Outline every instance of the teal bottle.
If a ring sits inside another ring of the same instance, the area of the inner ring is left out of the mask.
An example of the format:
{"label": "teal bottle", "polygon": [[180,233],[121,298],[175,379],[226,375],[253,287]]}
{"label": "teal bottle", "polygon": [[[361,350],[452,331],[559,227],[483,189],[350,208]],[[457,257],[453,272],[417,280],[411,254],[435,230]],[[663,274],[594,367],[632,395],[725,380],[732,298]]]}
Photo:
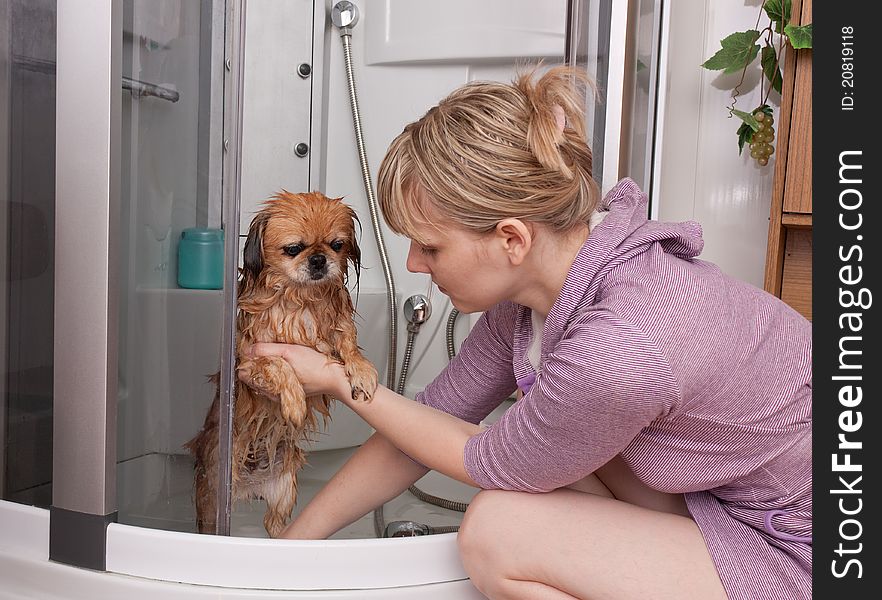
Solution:
{"label": "teal bottle", "polygon": [[178,262],[177,279],[179,287],[194,289],[223,289],[224,243],[224,233],[222,229],[204,228],[189,228],[183,230],[181,236],[178,247]]}

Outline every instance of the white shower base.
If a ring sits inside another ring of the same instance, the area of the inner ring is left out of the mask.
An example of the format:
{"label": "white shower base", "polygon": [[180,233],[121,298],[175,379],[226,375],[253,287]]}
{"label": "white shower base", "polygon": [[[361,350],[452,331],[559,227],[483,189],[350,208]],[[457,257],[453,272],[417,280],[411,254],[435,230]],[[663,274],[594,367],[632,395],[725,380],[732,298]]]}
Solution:
{"label": "white shower base", "polygon": [[[318,541],[268,540],[262,526],[263,502],[238,503],[232,518],[230,537],[196,534],[191,497],[192,465],[186,456],[147,455],[119,465],[120,484],[132,487],[125,495],[133,501],[120,508],[119,522],[109,525],[107,535],[107,572],[94,572],[48,561],[49,511],[0,500],[0,599],[29,597],[77,599],[126,598],[227,598],[380,599],[475,600],[484,597],[470,584],[459,560],[454,533],[407,538],[375,539],[372,512],[328,540]],[[385,505],[385,521],[412,520],[435,527],[460,524],[462,513],[426,504],[406,492]],[[349,456],[354,448],[313,452],[299,477],[300,495],[295,515]],[[417,482],[424,492],[467,503],[477,491],[434,472]],[[165,489],[153,487],[159,476]]]}
{"label": "white shower base", "polygon": [[[486,599],[466,580],[446,583],[376,589],[299,591],[250,589],[196,585],[159,581],[110,573],[100,573],[7,553],[0,547],[0,600],[20,600],[27,598],[46,600],[116,600],[123,598],[130,600],[151,600],[204,599],[243,600],[277,598],[288,598],[296,600],[476,600]],[[341,569],[349,568],[340,564]]]}

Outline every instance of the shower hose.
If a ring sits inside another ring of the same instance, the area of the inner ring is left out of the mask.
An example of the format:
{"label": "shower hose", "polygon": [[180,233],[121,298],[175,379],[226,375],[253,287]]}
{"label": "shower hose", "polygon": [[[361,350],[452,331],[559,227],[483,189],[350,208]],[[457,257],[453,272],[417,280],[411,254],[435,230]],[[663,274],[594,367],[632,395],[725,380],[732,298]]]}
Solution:
{"label": "shower hose", "polygon": [[[388,387],[395,380],[397,335],[397,305],[394,281],[379,219],[379,212],[375,195],[373,191],[363,136],[360,113],[352,64],[351,35],[351,26],[342,26],[340,30],[350,104],[363,183],[368,201],[372,227],[376,241],[385,279],[390,321],[390,335],[386,381]],[[414,484],[407,489],[420,500],[454,511],[465,512],[468,504],[443,498],[426,493]],[[397,389],[398,393],[403,395],[405,382],[416,334],[420,327],[408,327],[408,338]],[[375,535],[382,538],[385,534],[386,527],[383,504],[374,510],[373,516]],[[447,348],[449,359],[454,356],[452,333],[458,311],[454,308],[450,313],[447,330]],[[431,533],[441,533],[457,531],[457,526],[448,527],[430,527]]]}
{"label": "shower hose", "polygon": [[[463,512],[467,509],[468,504],[443,498],[429,494],[412,484],[408,489],[409,492],[422,501],[454,511]],[[420,328],[409,323],[408,330],[408,337],[403,359],[397,391],[399,395],[404,395],[405,383],[416,335]],[[447,342],[448,358],[452,359],[455,354],[453,335],[453,328],[458,311],[454,308],[449,315],[447,327]],[[434,532],[439,532],[437,527]],[[452,530],[457,530],[456,526]]]}

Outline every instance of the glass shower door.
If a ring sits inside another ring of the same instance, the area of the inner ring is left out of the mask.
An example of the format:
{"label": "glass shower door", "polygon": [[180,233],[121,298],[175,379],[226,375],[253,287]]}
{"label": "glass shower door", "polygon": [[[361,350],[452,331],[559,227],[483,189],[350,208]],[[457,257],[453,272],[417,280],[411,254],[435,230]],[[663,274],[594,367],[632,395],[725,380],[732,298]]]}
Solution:
{"label": "glass shower door", "polygon": [[2,0],[0,4],[0,468],[0,498],[46,508],[52,502],[53,367],[55,183],[55,87],[56,0]]}
{"label": "glass shower door", "polygon": [[658,103],[658,82],[661,56],[660,49],[664,11],[664,0],[638,0],[634,2],[615,2],[611,0],[568,0],[566,52],[566,62],[585,69],[596,83],[596,98],[590,98],[586,110],[594,161],[594,175],[606,193],[623,176],[631,177],[649,196],[652,203],[654,174],[655,117]]}
{"label": "glass shower door", "polygon": [[217,390],[215,377],[221,369],[224,306],[224,102],[226,1],[127,0],[123,3],[121,177],[119,277],[119,384],[117,466],[118,521],[122,523],[170,530],[196,531],[192,499],[193,463],[183,445],[198,432]]}

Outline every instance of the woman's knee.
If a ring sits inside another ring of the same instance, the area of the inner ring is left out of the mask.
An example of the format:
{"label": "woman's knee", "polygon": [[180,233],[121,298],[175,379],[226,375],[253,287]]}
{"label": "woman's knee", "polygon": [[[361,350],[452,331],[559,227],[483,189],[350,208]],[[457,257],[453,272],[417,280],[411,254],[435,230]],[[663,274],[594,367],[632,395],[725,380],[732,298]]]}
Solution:
{"label": "woman's knee", "polygon": [[457,539],[460,556],[467,573],[474,579],[483,579],[493,573],[498,573],[502,568],[501,560],[505,554],[500,546],[505,544],[504,539],[505,523],[507,519],[505,507],[507,496],[518,493],[499,490],[482,490],[470,502],[459,529]]}
{"label": "woman's knee", "polygon": [[482,490],[471,500],[458,530],[457,541],[461,554],[471,555],[477,552],[482,552],[489,538],[489,531],[492,527],[492,522],[498,514],[500,500],[500,496],[506,493],[498,490]]}
{"label": "woman's knee", "polygon": [[[546,494],[493,490],[480,491],[471,502],[460,527],[457,540],[462,564],[475,587],[488,597],[496,598],[523,597],[513,591],[526,582],[548,585],[553,578],[550,574],[563,563],[552,558],[559,549],[558,539],[566,530],[555,530],[555,526],[548,523],[564,524],[573,507],[581,507],[579,518],[581,523],[588,523],[595,518],[593,502],[614,502],[614,500],[567,489],[561,489]],[[578,537],[583,541],[591,537],[592,527],[588,526]],[[551,560],[555,565],[549,565],[545,560]],[[593,505],[586,512],[585,505]],[[550,521],[542,516],[547,514]]]}

